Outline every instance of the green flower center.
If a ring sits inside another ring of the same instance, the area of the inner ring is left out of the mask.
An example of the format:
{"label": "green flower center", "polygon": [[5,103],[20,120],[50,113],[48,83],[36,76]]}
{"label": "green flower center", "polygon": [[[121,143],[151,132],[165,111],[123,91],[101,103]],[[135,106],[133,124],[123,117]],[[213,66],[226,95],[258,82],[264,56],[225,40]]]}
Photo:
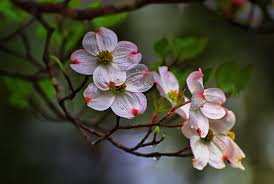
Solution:
{"label": "green flower center", "polygon": [[179,94],[177,90],[170,90],[167,94],[167,95],[171,101],[175,102],[176,104],[178,101]]}
{"label": "green flower center", "polygon": [[98,58],[98,62],[102,64],[107,64],[111,62],[112,62],[113,58],[112,53],[108,51],[101,51],[97,56]]}
{"label": "green flower center", "polygon": [[115,84],[111,82],[110,81],[109,87],[111,92],[117,95],[121,94],[125,91],[126,87],[126,86],[127,85],[123,84],[119,86],[115,86]]}
{"label": "green flower center", "polygon": [[210,128],[207,135],[204,139],[203,137],[202,140],[206,143],[211,142],[213,140],[214,134],[212,130]]}

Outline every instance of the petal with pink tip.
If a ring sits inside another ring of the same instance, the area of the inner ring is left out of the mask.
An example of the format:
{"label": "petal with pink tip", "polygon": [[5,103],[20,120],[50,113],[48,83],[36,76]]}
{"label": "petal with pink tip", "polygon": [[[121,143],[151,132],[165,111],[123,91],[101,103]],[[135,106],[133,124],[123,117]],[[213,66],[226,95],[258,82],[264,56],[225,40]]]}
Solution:
{"label": "petal with pink tip", "polygon": [[221,105],[225,103],[226,99],[224,92],[221,89],[217,88],[209,88],[204,90],[204,95],[205,99],[209,102],[216,103]]}
{"label": "petal with pink tip", "polygon": [[189,121],[184,121],[183,123],[183,127],[182,125],[181,130],[185,137],[189,139],[193,136],[196,135],[197,137],[198,134],[194,131],[192,130],[194,129],[191,129]]}
{"label": "petal with pink tip", "polygon": [[156,87],[160,93],[161,96],[168,99],[165,87],[158,73],[154,72],[153,73],[154,82],[156,85]]}
{"label": "petal with pink tip", "polygon": [[225,168],[225,165],[223,159],[223,155],[219,148],[214,144],[216,143],[211,142],[208,144],[209,154],[209,160],[208,164],[217,169],[221,169]]}
{"label": "petal with pink tip", "polygon": [[116,35],[112,30],[102,27],[100,28],[99,29],[97,33],[96,31],[96,37],[98,45],[98,47],[100,51],[108,51],[112,52],[116,46],[118,41],[117,35]]}
{"label": "petal with pink tip", "polygon": [[191,128],[194,128],[202,138],[206,137],[207,134],[209,129],[209,125],[208,118],[207,118],[204,116],[203,115],[199,110],[193,111],[195,110],[190,109],[189,114],[189,120]]}
{"label": "petal with pink tip", "polygon": [[210,120],[209,123],[210,128],[215,132],[219,134],[226,134],[226,132],[230,130],[234,125],[236,121],[236,119],[235,115],[232,111],[228,110],[227,109],[226,114],[222,119],[214,120]]}
{"label": "petal with pink tip", "polygon": [[[192,104],[188,103],[184,105],[177,109],[176,110],[175,112],[181,116],[181,117],[185,119],[189,119],[189,113],[190,105]],[[186,103],[189,99],[188,98],[184,97]]]}
{"label": "petal with pink tip", "polygon": [[204,75],[200,69],[197,71],[195,71],[190,74],[189,75],[186,80],[187,81],[187,85],[190,92],[193,93],[196,91],[197,83],[198,81],[203,87],[203,77]]}
{"label": "petal with pink tip", "polygon": [[120,95],[117,96],[114,101],[111,107],[114,113],[119,116],[122,117],[130,119],[134,118],[137,114],[142,114],[145,112],[147,105],[147,101],[145,95],[142,93],[134,93],[125,91],[124,94]]}
{"label": "petal with pink tip", "polygon": [[206,102],[200,109],[203,115],[207,117],[207,118],[214,119],[220,119],[224,117],[226,113],[225,109],[220,105],[218,104]]}
{"label": "petal with pink tip", "polygon": [[87,32],[84,37],[82,41],[82,44],[83,46],[86,51],[94,56],[97,56],[99,54],[99,50],[100,51],[98,46],[96,37],[96,33],[92,32]]}
{"label": "petal with pink tip", "polygon": [[115,63],[124,70],[128,70],[134,67],[141,61],[142,57],[142,56],[139,52],[138,54],[138,49],[136,45],[134,43],[127,41],[120,41],[115,48],[112,53],[113,53],[113,62]]}
{"label": "petal with pink tip", "polygon": [[79,49],[79,50],[74,51],[70,57],[71,61],[70,67],[75,71],[81,74],[87,75],[91,75],[94,71],[97,66],[97,58],[88,53],[87,51],[83,49]]}
{"label": "petal with pink tip", "polygon": [[101,111],[108,109],[112,104],[115,98],[115,96],[109,91],[102,91],[96,87],[97,86],[93,83],[92,83],[88,85],[88,87],[84,90],[83,94],[89,107],[96,110]]}
{"label": "petal with pink tip", "polygon": [[153,75],[144,64],[140,64],[135,67],[131,69],[126,71],[127,77],[126,81],[125,82],[126,86],[126,90],[132,92],[144,92],[148,90],[153,86],[154,82]]}
{"label": "petal with pink tip", "polygon": [[207,145],[202,142],[200,137],[198,136],[192,136],[190,140],[190,144],[192,152],[194,156],[194,158],[192,162],[193,163],[193,167],[199,170],[202,170],[207,164],[209,160],[209,151]]}
{"label": "petal with pink tip", "polygon": [[109,63],[111,64],[104,65],[100,65],[94,70],[93,77],[94,82],[97,87],[102,90],[109,90],[109,85],[111,84],[115,86],[119,86],[123,84],[126,80],[126,72],[121,69],[120,67],[113,63]]}
{"label": "petal with pink tip", "polygon": [[173,90],[179,91],[177,90],[179,90],[179,86],[178,81],[174,74],[173,73],[168,71],[168,67],[164,66],[160,67],[159,66],[159,71],[160,77],[166,91],[167,92]]}

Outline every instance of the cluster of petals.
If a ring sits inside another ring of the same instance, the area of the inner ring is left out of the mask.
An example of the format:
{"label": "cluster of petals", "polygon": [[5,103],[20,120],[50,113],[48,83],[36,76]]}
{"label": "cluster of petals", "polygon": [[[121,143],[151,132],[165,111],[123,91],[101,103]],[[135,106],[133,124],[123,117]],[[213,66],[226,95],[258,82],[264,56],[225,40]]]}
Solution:
{"label": "cluster of petals", "polygon": [[[197,169],[201,170],[208,164],[217,169],[221,169],[225,167],[225,161],[229,162],[232,167],[237,168],[244,169],[240,159],[245,158],[245,155],[239,147],[233,140],[233,136],[229,136],[230,130],[234,125],[236,120],[235,116],[233,112],[222,107],[226,100],[225,94],[219,88],[214,88],[204,89],[203,84],[203,77],[204,75],[200,69],[193,72],[188,76],[186,81],[188,88],[192,95],[190,103],[188,103],[176,110],[176,113],[180,115],[184,120],[181,129],[183,133],[190,141],[192,152],[194,156],[193,161],[193,166]],[[159,67],[159,73],[154,72],[154,79],[158,90],[163,97],[170,101],[172,105],[177,105],[173,98],[171,98],[170,94],[176,94],[179,90],[179,85],[175,76],[169,71],[167,67]],[[186,100],[189,100],[185,97]]]}
{"label": "cluster of petals", "polygon": [[192,159],[193,166],[197,169],[201,170],[208,164],[213,167],[219,169],[223,169],[225,166],[225,161],[227,161],[232,167],[237,168],[244,170],[244,167],[241,162],[241,158],[245,158],[245,155],[238,145],[233,141],[233,137],[229,136],[230,130],[234,125],[236,120],[234,113],[230,110],[226,110],[226,115],[222,119],[216,120],[210,120],[209,123],[210,132],[208,134],[206,138],[200,137],[198,133],[192,129],[189,122],[185,122],[181,129],[183,133],[186,137],[190,139],[190,143],[192,152],[194,156],[193,161]]}
{"label": "cluster of petals", "polygon": [[79,49],[72,53],[71,58],[71,63],[70,65],[73,70],[84,75],[93,75],[93,83],[90,84],[84,92],[84,96],[88,106],[96,110],[102,111],[111,108],[115,114],[122,117],[131,118],[138,114],[142,114],[146,109],[147,104],[146,99],[143,93],[151,88],[153,84],[153,76],[146,66],[139,63],[142,57],[138,50],[137,46],[133,43],[128,41],[118,41],[117,35],[112,30],[102,27],[96,32],[89,32],[85,34],[82,43],[84,49]]}
{"label": "cluster of petals", "polygon": [[[159,73],[155,72],[153,72],[154,79],[156,86],[156,87],[160,93],[160,95],[168,100],[172,105],[172,106],[176,106],[177,105],[177,101],[180,94],[179,84],[177,79],[172,72],[168,71],[168,67],[166,66],[160,66],[158,70]],[[188,115],[189,104],[187,104],[175,110],[177,111],[174,111],[185,119],[189,116]],[[185,96],[184,99],[186,101],[188,100]]]}
{"label": "cluster of petals", "polygon": [[263,20],[263,13],[262,9],[258,5],[253,3],[248,0],[232,0],[228,1],[225,4],[218,0],[207,0],[203,3],[208,9],[216,11],[217,10],[223,11],[224,15],[230,17],[237,23],[241,25],[248,26],[252,28],[256,28],[260,26],[262,24]]}

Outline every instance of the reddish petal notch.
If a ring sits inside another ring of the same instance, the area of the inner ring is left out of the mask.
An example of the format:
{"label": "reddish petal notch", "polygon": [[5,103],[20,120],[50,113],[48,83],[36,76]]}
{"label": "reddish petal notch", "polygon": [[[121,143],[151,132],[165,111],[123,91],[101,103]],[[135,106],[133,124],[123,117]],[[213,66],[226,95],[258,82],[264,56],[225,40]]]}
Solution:
{"label": "reddish petal notch", "polygon": [[80,64],[80,61],[76,60],[74,60],[73,59],[72,64]]}
{"label": "reddish petal notch", "polygon": [[136,115],[138,114],[138,110],[134,108],[131,110],[131,114],[135,116]]}
{"label": "reddish petal notch", "polygon": [[135,56],[137,53],[137,51],[133,50],[128,54],[131,56]]}
{"label": "reddish petal notch", "polygon": [[90,97],[85,97],[86,104],[87,103],[88,103],[92,101],[92,98]]}

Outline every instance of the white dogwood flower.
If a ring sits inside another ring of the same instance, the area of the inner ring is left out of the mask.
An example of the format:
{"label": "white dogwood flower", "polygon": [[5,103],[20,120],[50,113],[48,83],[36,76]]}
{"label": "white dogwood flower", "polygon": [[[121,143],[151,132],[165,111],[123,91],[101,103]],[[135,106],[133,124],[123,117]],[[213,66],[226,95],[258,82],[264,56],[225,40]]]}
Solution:
{"label": "white dogwood flower", "polygon": [[[182,100],[179,98],[181,98],[179,90],[179,86],[178,81],[172,72],[168,71],[168,67],[166,66],[162,66],[158,68],[159,74],[157,72],[153,72],[154,79],[157,88],[160,93],[160,95],[168,100],[172,105],[172,106],[176,106],[179,101]],[[174,111],[185,119],[188,119],[188,114],[187,109],[189,109],[189,104],[187,104],[183,106]],[[186,101],[188,100],[185,96],[184,99]]]}
{"label": "white dogwood flower", "polygon": [[108,90],[104,91],[100,89],[92,82],[85,90],[83,94],[87,103],[87,105],[93,109],[100,111],[106,110],[110,107],[115,114],[121,117],[127,118],[129,119],[134,118],[137,114],[141,114],[145,112],[147,105],[147,101],[145,95],[141,92],[144,92],[148,90],[152,87],[154,82],[153,78],[153,74],[150,72],[146,66],[142,64],[138,64],[137,66],[131,69],[126,71],[126,78],[125,82],[118,86],[111,82],[108,85]]}
{"label": "white dogwood flower", "polygon": [[216,120],[210,120],[209,125],[209,130],[207,135],[205,138],[201,138],[196,131],[192,130],[187,120],[184,124],[181,128],[184,135],[190,140],[190,144],[192,152],[194,157],[192,162],[194,168],[201,170],[208,164],[214,168],[221,169],[225,167],[224,161],[228,161],[232,167],[237,168],[244,170],[244,167],[241,162],[241,158],[245,158],[245,154],[243,152],[239,147],[234,141],[235,135],[230,129],[234,126],[236,119],[234,113],[231,111],[227,110],[225,115],[222,119]]}
{"label": "white dogwood flower", "polygon": [[96,86],[102,90],[109,90],[108,85],[110,81],[116,83],[114,84],[118,86],[124,83],[126,79],[126,74],[124,70],[128,70],[132,68],[137,65],[140,61],[142,57],[138,50],[136,45],[130,42],[126,41],[122,41],[118,42],[117,35],[113,31],[106,28],[99,28],[98,32],[90,32],[86,33],[83,39],[82,44],[85,49],[80,49],[73,52],[70,59],[72,61],[70,65],[73,70],[81,74],[88,75],[93,74],[93,79]]}
{"label": "white dogwood flower", "polygon": [[209,129],[208,118],[213,119],[220,119],[225,116],[225,110],[222,105],[223,105],[226,100],[225,94],[219,89],[218,88],[214,88],[204,89],[203,84],[203,78],[204,74],[202,72],[200,68],[198,71],[195,71],[190,74],[187,78],[187,85],[190,92],[192,93],[191,102],[189,113],[189,120],[191,128],[193,128],[197,131],[200,136],[204,138],[207,134]]}

